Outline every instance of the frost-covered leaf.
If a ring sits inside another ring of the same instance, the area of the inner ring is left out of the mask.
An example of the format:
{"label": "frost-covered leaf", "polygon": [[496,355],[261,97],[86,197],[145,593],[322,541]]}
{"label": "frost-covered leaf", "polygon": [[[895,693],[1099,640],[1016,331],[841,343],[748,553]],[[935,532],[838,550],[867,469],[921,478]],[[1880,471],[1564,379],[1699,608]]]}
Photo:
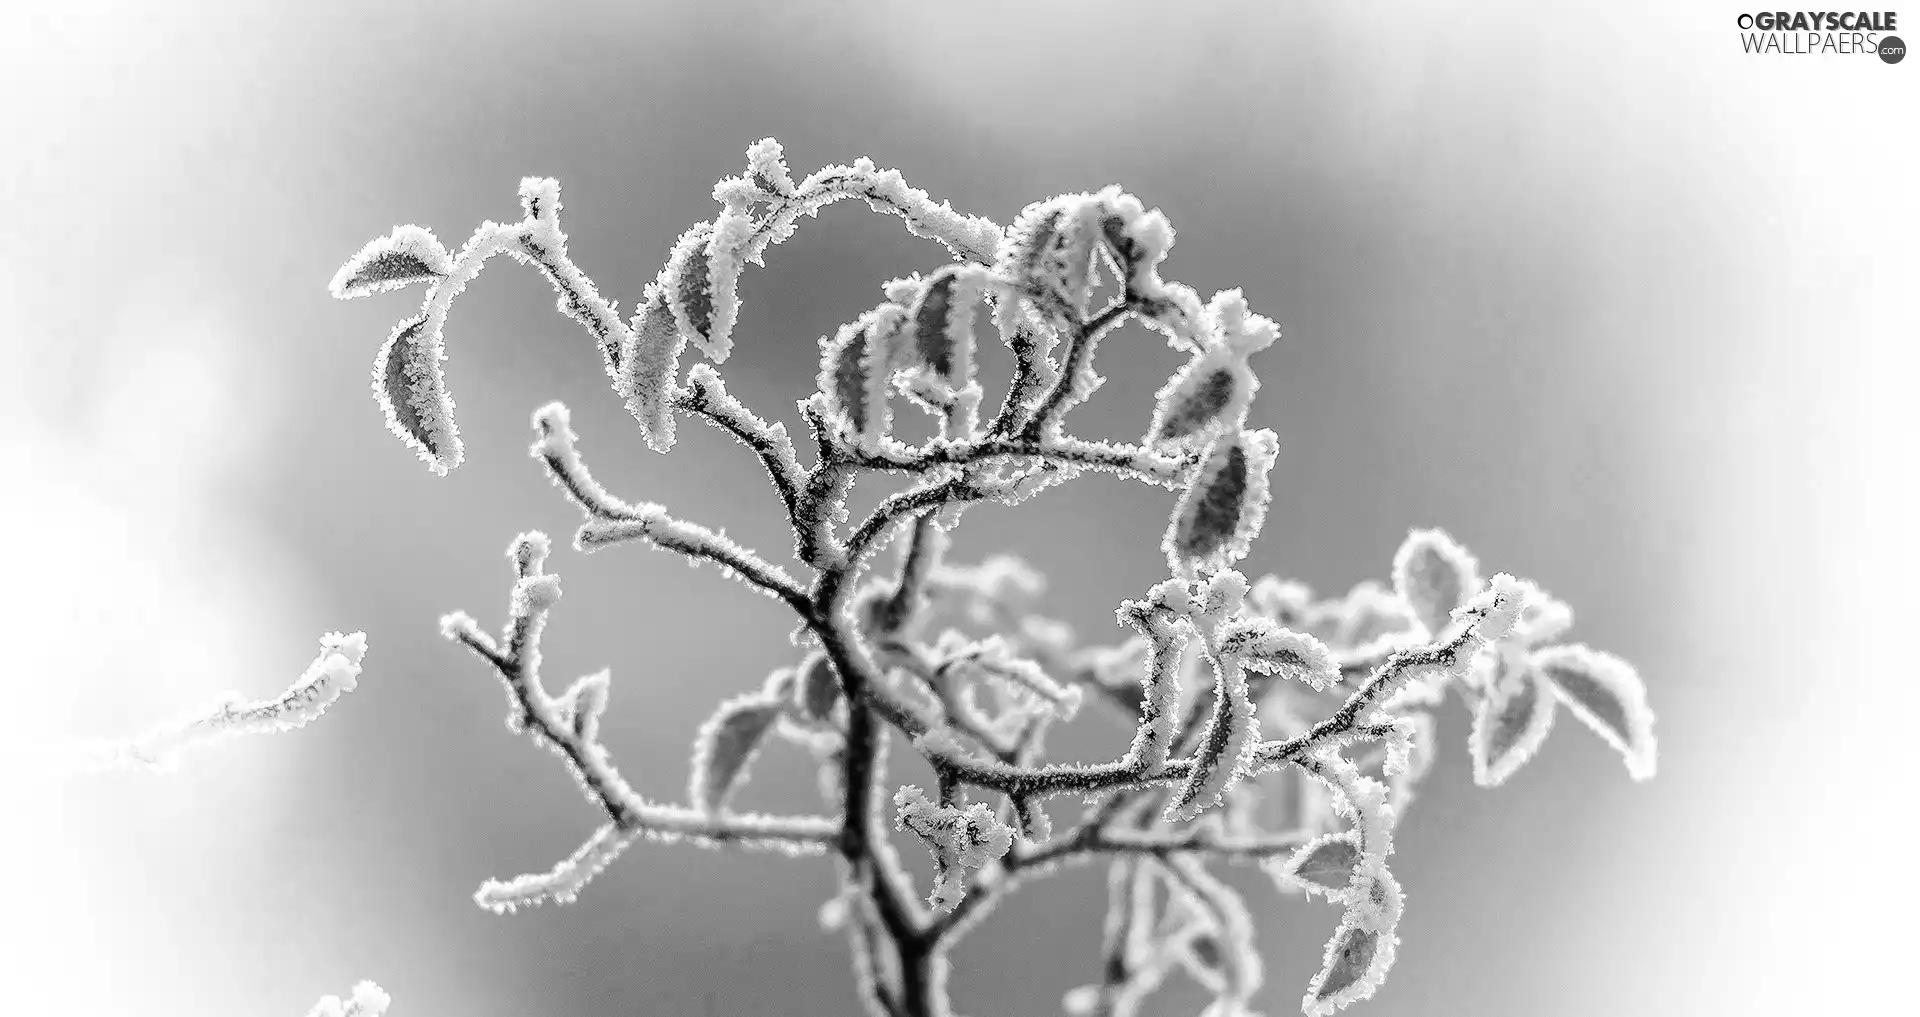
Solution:
{"label": "frost-covered leaf", "polygon": [[890,394],[894,360],[894,343],[905,320],[905,309],[888,302],[841,328],[834,338],[822,340],[821,368],[817,381],[830,409],[845,419],[856,438],[872,439],[887,433],[891,426]]}
{"label": "frost-covered leaf", "polygon": [[1209,433],[1217,426],[1234,426],[1244,414],[1254,382],[1251,374],[1242,364],[1212,362],[1217,359],[1203,354],[1173,376],[1158,393],[1154,417],[1149,429],[1150,441],[1166,446]]}
{"label": "frost-covered leaf", "polygon": [[842,327],[834,339],[822,341],[823,350],[821,372],[819,380],[821,389],[828,397],[829,405],[846,417],[856,432],[865,432],[868,409],[866,395],[868,386],[866,349],[868,330],[864,323],[852,323]]}
{"label": "frost-covered leaf", "polygon": [[725,362],[731,343],[725,336],[715,337],[715,295],[708,251],[715,234],[715,223],[699,223],[685,231],[675,243],[659,284],[675,323],[682,336],[715,363]]}
{"label": "frost-covered leaf", "polygon": [[429,230],[411,224],[394,227],[389,236],[372,240],[341,267],[330,283],[330,291],[336,298],[345,299],[394,290],[417,283],[436,281],[446,276],[452,269],[452,256]]}
{"label": "frost-covered leaf", "polygon": [[1093,253],[1101,238],[1101,205],[1091,194],[1063,195],[1027,206],[1010,226],[996,254],[994,272],[1032,301],[1035,310],[1050,324],[1060,327],[1077,323],[1086,313],[1093,280]]}
{"label": "frost-covered leaf", "polygon": [[1270,872],[1279,885],[1303,890],[1308,893],[1335,893],[1345,890],[1351,880],[1353,871],[1362,854],[1356,837],[1350,831],[1323,835],[1304,845],[1282,863],[1268,867]]}
{"label": "frost-covered leaf", "polygon": [[1175,575],[1187,575],[1199,570],[1224,567],[1244,557],[1263,523],[1270,496],[1268,477],[1278,453],[1277,437],[1269,430],[1239,431],[1221,435],[1213,441],[1174,512],[1162,546]]}
{"label": "frost-covered leaf", "polygon": [[1406,602],[1430,638],[1439,638],[1449,626],[1451,612],[1465,603],[1481,586],[1476,559],[1442,530],[1435,529],[1412,530],[1394,557],[1392,574],[1395,592]]}
{"label": "frost-covered leaf", "polygon": [[716,219],[701,261],[707,273],[706,298],[709,303],[706,341],[700,348],[716,364],[723,363],[731,352],[733,329],[739,313],[738,282],[747,261],[746,249],[755,232],[754,218],[744,209],[729,208]]}
{"label": "frost-covered leaf", "polygon": [[1397,942],[1393,933],[1374,931],[1356,925],[1343,923],[1330,940],[1323,956],[1323,966],[1310,983],[1303,1001],[1303,1011],[1310,1017],[1334,1013],[1352,1003],[1370,997],[1384,980],[1386,970],[1390,967]]}
{"label": "frost-covered leaf", "polygon": [[1164,814],[1169,821],[1188,821],[1215,803],[1246,773],[1248,763],[1258,741],[1254,706],[1249,696],[1244,671],[1238,661],[1230,658],[1216,662],[1214,707],[1200,745],[1193,752],[1194,765],[1186,780],[1169,798]]}
{"label": "frost-covered leaf", "polygon": [[1579,644],[1546,647],[1533,653],[1532,662],[1577,717],[1623,755],[1631,778],[1644,781],[1655,775],[1658,751],[1653,731],[1654,715],[1648,704],[1645,685],[1631,663]]}
{"label": "frost-covered leaf", "polygon": [[679,360],[687,339],[677,326],[672,312],[667,305],[662,284],[657,282],[646,289],[640,311],[635,315],[619,360],[615,389],[640,425],[642,436],[650,448],[661,453],[669,451],[675,440],[675,421],[672,402],[678,387]]}
{"label": "frost-covered leaf", "polygon": [[756,753],[763,736],[779,715],[781,704],[756,693],[726,701],[701,727],[695,742],[689,798],[695,806],[709,812],[721,809],[728,798],[744,780],[746,768]]}
{"label": "frost-covered leaf", "polygon": [[443,475],[463,461],[463,446],[452,418],[454,404],[446,389],[441,364],[444,354],[440,337],[426,330],[430,316],[422,315],[403,321],[381,346],[374,361],[373,390],[391,431],[397,435],[439,474]]}
{"label": "frost-covered leaf", "polygon": [[798,670],[795,692],[797,708],[802,716],[811,721],[822,722],[831,718],[833,709],[842,694],[837,674],[824,651],[816,651],[808,656]]}
{"label": "frost-covered leaf", "polygon": [[972,381],[975,344],[974,328],[979,299],[986,281],[985,273],[979,266],[955,264],[938,269],[919,287],[907,312],[912,356],[925,365],[956,391]]}
{"label": "frost-covered leaf", "polygon": [[1248,363],[1248,356],[1274,342],[1278,331],[1270,320],[1249,313],[1239,289],[1218,293],[1204,312],[1204,340],[1195,356],[1156,393],[1156,409],[1146,438],[1149,443],[1176,448],[1200,445],[1217,432],[1242,428],[1248,408],[1260,385]]}
{"label": "frost-covered leaf", "polygon": [[1544,682],[1539,669],[1511,653],[1502,659],[1490,694],[1479,700],[1470,737],[1470,744],[1475,782],[1484,788],[1501,785],[1536,752],[1549,733],[1554,716],[1554,698]]}
{"label": "frost-covered leaf", "polygon": [[1300,680],[1317,691],[1323,691],[1340,682],[1340,668],[1329,648],[1313,636],[1283,628],[1269,616],[1252,615],[1237,618],[1222,627],[1219,637],[1219,652],[1241,658],[1250,669]]}

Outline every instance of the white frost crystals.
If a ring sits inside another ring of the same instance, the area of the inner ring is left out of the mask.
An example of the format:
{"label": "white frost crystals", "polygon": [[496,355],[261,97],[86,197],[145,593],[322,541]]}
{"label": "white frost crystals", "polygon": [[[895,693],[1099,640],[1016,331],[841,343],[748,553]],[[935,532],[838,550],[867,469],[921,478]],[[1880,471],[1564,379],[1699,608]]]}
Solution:
{"label": "white frost crystals", "polygon": [[965,873],[967,869],[976,869],[1006,854],[1012,843],[1013,831],[997,819],[992,808],[984,803],[976,803],[964,809],[951,805],[938,806],[928,800],[921,788],[909,785],[899,789],[894,798],[897,810],[896,823],[899,829],[910,831],[927,843],[935,861],[935,880],[929,896],[929,906],[942,911],[951,911],[965,895]]}
{"label": "white frost crystals", "polygon": [[394,227],[389,236],[372,240],[337,272],[329,287],[331,294],[343,299],[400,289],[412,284],[438,280],[451,273],[452,261],[448,251],[429,230],[412,225]]}
{"label": "white frost crystals", "polygon": [[[1476,716],[1469,740],[1478,781],[1507,780],[1538,746],[1562,706],[1624,754],[1635,777],[1653,772],[1652,719],[1637,674],[1614,657],[1558,642],[1572,613],[1528,582],[1493,573],[1440,530],[1415,531],[1401,547],[1387,577],[1320,601],[1302,583],[1238,572],[1268,518],[1281,435],[1256,425],[1254,356],[1275,343],[1280,329],[1232,288],[1211,297],[1161,276],[1175,237],[1166,216],[1115,186],[1030,203],[1008,227],[958,212],[865,158],[796,178],[772,139],[748,148],[744,171],[714,186],[715,213],[680,233],[624,318],[573,261],[560,225],[560,187],[550,178],[523,179],[517,223],[485,223],[451,256],[422,228],[401,227],[352,258],[332,287],[343,298],[423,284],[425,302],[380,347],[373,386],[390,428],[442,474],[463,457],[443,370],[445,320],[452,300],[495,253],[535,267],[556,289],[559,310],[584,328],[649,448],[669,451],[681,413],[719,429],[758,459],[791,529],[791,565],[652,502],[618,498],[591,475],[564,405],[535,411],[532,456],[584,516],[572,546],[583,553],[642,543],[715,571],[797,614],[787,648],[758,682],[718,675],[720,706],[693,736],[683,803],[652,801],[613,766],[609,672],[595,670],[551,695],[540,673],[540,638],[562,590],[539,532],[513,541],[510,611],[496,635],[456,611],[442,629],[497,674],[508,696],[508,727],[558,756],[600,817],[575,850],[542,870],[483,883],[474,899],[492,912],[576,899],[597,874],[640,840],[832,855],[840,879],[821,924],[845,935],[866,1014],[953,1014],[947,991],[951,946],[1021,884],[1096,857],[1111,861],[1100,980],[1069,995],[1068,1006],[1104,1017],[1135,1017],[1168,976],[1185,975],[1210,994],[1209,1017],[1251,1015],[1264,975],[1248,903],[1216,873],[1230,861],[1265,865],[1281,890],[1320,897],[1341,910],[1301,1007],[1324,1015],[1372,995],[1393,963],[1404,896],[1389,867],[1394,829],[1435,757],[1435,709],[1456,691]],[[840,199],[859,199],[945,249],[884,284],[882,301],[835,315],[795,422],[764,419],[731,394],[720,373],[743,330],[742,277],[806,218]],[[1035,571],[1006,556],[972,567],[949,564],[950,534],[976,504],[1012,505],[1095,471],[1175,492],[1161,544],[1169,577],[1114,612],[1123,633],[1108,645],[1040,612],[1048,591]],[[1130,324],[1158,333],[1183,362],[1159,390],[1135,442],[1075,436],[1067,425],[1104,384],[1097,360],[1132,341]],[[817,768],[822,814],[762,815],[739,811],[760,756],[798,748]],[[1050,733],[1090,712],[1131,731],[1124,753],[1095,762],[1059,760]],[[988,401],[976,339],[983,316],[1013,362],[1003,393]],[[935,872],[923,899],[886,819],[927,847]],[[909,746],[932,777],[905,786],[887,746]],[[623,721],[646,723],[645,696],[633,696]],[[899,397],[932,421],[900,419]],[[689,345],[707,360],[681,368]]]}
{"label": "white frost crystals", "polygon": [[390,996],[373,981],[362,981],[355,985],[349,997],[344,1001],[338,996],[328,995],[321,998],[305,1017],[384,1017],[390,1004]]}
{"label": "white frost crystals", "polygon": [[135,768],[170,770],[177,766],[180,754],[187,748],[235,735],[275,733],[297,729],[322,715],[336,700],[356,687],[367,645],[365,634],[331,632],[320,638],[320,651],[301,676],[285,691],[274,698],[247,702],[239,692],[226,693],[210,706],[122,741],[85,742],[79,749],[79,765],[84,769]]}

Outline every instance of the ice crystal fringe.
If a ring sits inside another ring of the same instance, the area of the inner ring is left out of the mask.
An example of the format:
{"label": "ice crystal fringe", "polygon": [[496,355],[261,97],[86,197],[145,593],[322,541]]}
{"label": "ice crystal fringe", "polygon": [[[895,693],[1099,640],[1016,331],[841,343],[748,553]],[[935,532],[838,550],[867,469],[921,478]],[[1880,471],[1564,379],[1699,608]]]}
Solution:
{"label": "ice crystal fringe", "polygon": [[308,1013],[306,1017],[383,1017],[391,1001],[389,995],[373,981],[361,981],[355,985],[348,999],[344,1000],[334,995],[323,996]]}
{"label": "ice crystal fringe", "polygon": [[1329,894],[1344,891],[1350,883],[1351,874],[1361,855],[1356,837],[1347,831],[1322,835],[1299,849],[1282,864],[1270,866],[1270,871],[1279,884],[1312,894]]}
{"label": "ice crystal fringe", "polygon": [[337,699],[356,688],[367,646],[365,634],[329,632],[320,638],[320,652],[288,690],[273,698],[248,702],[237,691],[224,694],[211,706],[123,741],[83,743],[78,753],[80,768],[90,770],[124,768],[175,770],[185,749],[236,735],[277,733],[296,729],[321,716]]}
{"label": "ice crystal fringe", "polygon": [[429,230],[413,225],[395,226],[389,236],[373,240],[343,265],[330,283],[329,290],[336,298],[345,299],[397,290],[413,284],[434,281],[449,275],[452,265],[451,255]]}
{"label": "ice crystal fringe", "polygon": [[1214,673],[1214,709],[1194,755],[1194,763],[1187,780],[1169,799],[1165,812],[1167,820],[1179,822],[1192,820],[1204,809],[1216,803],[1248,770],[1255,745],[1255,708],[1249,696],[1245,673],[1238,659],[1212,654]]}
{"label": "ice crystal fringe", "polygon": [[1013,832],[995,816],[992,809],[983,803],[977,803],[964,810],[951,805],[935,806],[920,788],[909,785],[901,788],[894,797],[897,828],[913,833],[926,842],[935,862],[935,881],[928,899],[929,906],[940,911],[949,911],[959,904],[966,892],[965,870],[978,868],[1006,854],[1012,843]]}
{"label": "ice crystal fringe", "polygon": [[1235,432],[1217,437],[1209,447],[1187,491],[1176,508],[1162,545],[1174,573],[1187,576],[1197,571],[1223,567],[1245,556],[1255,535],[1262,526],[1270,497],[1268,478],[1278,454],[1277,435],[1264,429],[1252,432]]}
{"label": "ice crystal fringe", "polygon": [[[1555,645],[1573,622],[1567,606],[1504,572],[1482,582],[1475,557],[1439,530],[1414,530],[1393,557],[1389,575],[1323,601],[1301,583],[1235,571],[1265,522],[1279,437],[1247,426],[1260,383],[1249,362],[1280,334],[1233,289],[1202,302],[1196,289],[1161,276],[1175,237],[1167,217],[1116,186],[1033,202],[1007,228],[955,210],[864,158],[795,178],[779,143],[767,138],[747,148],[744,171],[714,185],[715,214],[681,233],[626,320],[570,258],[557,181],[526,177],[517,224],[482,223],[456,254],[421,227],[400,226],[347,260],[330,287],[343,298],[424,285],[424,304],[379,346],[372,387],[390,428],[441,474],[464,456],[442,365],[449,305],[496,253],[536,267],[556,290],[558,310],[584,327],[648,447],[669,451],[682,412],[724,430],[759,459],[791,524],[806,583],[717,531],[610,493],[589,474],[562,404],[538,409],[531,455],[585,516],[573,542],[583,552],[638,540],[708,565],[795,610],[794,657],[727,697],[695,736],[684,806],[649,801],[622,779],[600,737],[612,681],[601,669],[549,695],[540,674],[540,635],[562,591],[541,533],[514,540],[508,620],[497,636],[457,611],[441,627],[501,678],[510,727],[558,756],[603,819],[575,851],[546,870],[482,884],[474,899],[493,911],[570,900],[638,839],[837,855],[843,885],[821,910],[821,925],[846,931],[861,997],[872,1017],[946,1014],[947,949],[1022,882],[1101,855],[1112,857],[1102,970],[1062,1002],[1071,1012],[1132,1017],[1167,978],[1185,974],[1213,995],[1208,1017],[1247,1016],[1262,974],[1246,903],[1210,869],[1224,860],[1259,862],[1280,889],[1323,896],[1343,909],[1301,1007],[1327,1014],[1373,994],[1393,962],[1403,895],[1388,867],[1394,829],[1435,756],[1433,708],[1454,685],[1475,713],[1469,745],[1476,781],[1501,783],[1537,749],[1561,704],[1624,756],[1634,778],[1654,773],[1653,720],[1641,679],[1624,661],[1579,645]],[[821,341],[817,391],[798,402],[816,456],[803,467],[784,423],[766,421],[729,394],[718,370],[734,349],[743,272],[827,205],[852,197],[943,244],[956,263],[922,268],[884,285],[886,300]],[[1042,612],[1040,575],[1012,557],[952,564],[946,534],[973,504],[1012,504],[1094,470],[1177,491],[1162,545],[1171,577],[1117,608],[1118,642],[1086,641]],[[1063,422],[1102,382],[1094,363],[1102,337],[1129,320],[1157,331],[1187,359],[1160,390],[1139,445],[1072,436]],[[805,748],[818,763],[830,815],[758,815],[729,808],[768,736]],[[887,728],[907,738],[933,768],[935,791],[903,785],[892,796],[895,825],[923,840],[936,866],[924,908],[879,824],[887,796]],[[1082,711],[1100,713],[1133,732],[1120,758],[1091,764],[1047,762],[1047,732]],[[983,304],[1015,361],[1007,391],[985,420],[974,333]],[[893,434],[892,398],[902,394],[934,417],[934,435],[915,447]],[[905,481],[862,520],[850,518],[849,492],[878,474]],[[344,691],[360,657],[324,652],[312,689]],[[1055,832],[1045,803],[1063,793],[1086,799],[1085,815]],[[708,359],[680,376],[688,343]]]}

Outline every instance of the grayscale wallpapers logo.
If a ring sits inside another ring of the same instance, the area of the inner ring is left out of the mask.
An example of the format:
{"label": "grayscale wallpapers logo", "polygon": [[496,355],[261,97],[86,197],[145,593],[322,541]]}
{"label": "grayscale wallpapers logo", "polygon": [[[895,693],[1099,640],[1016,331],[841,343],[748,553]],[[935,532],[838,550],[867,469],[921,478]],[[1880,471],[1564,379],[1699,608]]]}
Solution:
{"label": "grayscale wallpapers logo", "polygon": [[1736,19],[1744,52],[1759,55],[1875,55],[1888,64],[1900,63],[1905,55],[1905,43],[1892,32],[1897,30],[1897,12],[1760,12],[1739,14]]}

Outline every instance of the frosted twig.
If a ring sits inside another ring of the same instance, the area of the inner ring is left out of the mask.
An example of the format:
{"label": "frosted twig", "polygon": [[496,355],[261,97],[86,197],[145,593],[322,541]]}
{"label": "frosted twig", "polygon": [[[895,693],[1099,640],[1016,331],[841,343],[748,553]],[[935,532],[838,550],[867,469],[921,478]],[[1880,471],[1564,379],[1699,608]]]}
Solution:
{"label": "frosted twig", "polygon": [[699,561],[711,562],[755,587],[804,611],[808,596],[784,570],[720,534],[699,525],[674,518],[655,502],[631,505],[612,496],[593,479],[576,451],[566,406],[555,401],[535,412],[533,422],[541,437],[531,448],[531,454],[545,465],[550,476],[589,517],[576,536],[576,546],[591,551],[632,540],[643,540]]}
{"label": "frosted twig", "polygon": [[662,841],[686,840],[703,845],[733,844],[796,853],[818,852],[832,839],[835,824],[822,817],[779,817],[744,814],[715,815],[703,809],[655,804],[642,798],[615,769],[609,752],[598,741],[599,720],[607,702],[610,681],[606,670],[584,677],[556,698],[545,691],[539,673],[539,645],[548,612],[560,596],[559,577],[542,570],[551,545],[543,533],[522,534],[508,550],[516,575],[506,632],[498,641],[481,630],[469,615],[456,612],[442,618],[442,634],[476,653],[498,671],[509,697],[509,730],[522,732],[561,757],[587,797],[612,820],[552,871],[485,883],[476,894],[478,904],[499,912],[549,899],[565,903],[633,841],[643,836]]}
{"label": "frosted twig", "polygon": [[330,632],[320,638],[320,652],[301,675],[284,693],[270,699],[245,701],[239,692],[224,693],[211,707],[121,741],[82,742],[77,751],[79,767],[85,770],[121,768],[174,769],[183,750],[236,735],[276,733],[297,729],[323,714],[337,699],[356,688],[367,644],[365,634]]}
{"label": "frosted twig", "polygon": [[[555,181],[523,180],[521,223],[483,225],[456,255],[420,226],[400,226],[350,259],[333,284],[343,298],[425,284],[422,312],[397,326],[376,358],[375,392],[392,428],[442,473],[462,456],[440,365],[447,305],[489,256],[501,252],[538,267],[559,292],[560,309],[593,334],[615,387],[653,450],[672,448],[676,413],[695,414],[734,437],[759,459],[788,518],[806,582],[716,531],[610,495],[585,468],[561,404],[536,412],[533,454],[586,516],[574,546],[587,551],[639,539],[709,564],[792,607],[801,659],[725,699],[696,734],[686,806],[649,803],[619,777],[597,735],[610,684],[603,670],[550,697],[538,679],[539,638],[559,582],[542,571],[547,539],[530,533],[514,543],[515,585],[507,628],[497,639],[457,613],[443,627],[503,676],[511,726],[558,753],[607,820],[552,870],[485,884],[476,898],[496,911],[574,895],[638,838],[833,853],[842,881],[821,922],[847,931],[859,997],[872,1017],[948,1017],[949,949],[1025,879],[1112,857],[1101,975],[1063,1001],[1074,1014],[1127,1017],[1169,976],[1183,971],[1214,996],[1206,1017],[1245,1016],[1262,975],[1246,905],[1207,866],[1222,862],[1260,862],[1283,890],[1322,894],[1345,909],[1301,1006],[1320,1015],[1372,994],[1392,962],[1402,895],[1386,865],[1393,829],[1433,756],[1434,708],[1456,689],[1474,714],[1470,753],[1483,784],[1507,780],[1539,746],[1559,705],[1622,754],[1636,779],[1654,773],[1653,719],[1639,675],[1623,661],[1577,644],[1550,645],[1572,624],[1567,607],[1504,573],[1483,585],[1477,559],[1440,530],[1414,530],[1392,560],[1391,587],[1369,579],[1343,598],[1317,602],[1304,585],[1235,571],[1269,516],[1280,436],[1250,424],[1259,383],[1250,358],[1280,337],[1236,289],[1211,297],[1160,275],[1175,236],[1165,216],[1115,187],[1032,202],[1006,227],[955,211],[864,159],[795,180],[776,141],[750,146],[745,172],[715,185],[719,213],[683,231],[626,322],[568,257]],[[743,271],[827,204],[856,197],[947,247],[958,261],[886,283],[886,299],[821,339],[817,390],[797,404],[816,456],[802,467],[789,432],[732,397],[716,368],[733,351]],[[980,502],[1014,505],[1092,470],[1177,491],[1162,545],[1170,577],[1115,612],[1128,637],[1113,647],[1089,644],[1033,609],[1039,577],[1004,560],[969,569],[944,562],[950,531]],[[1071,436],[1063,419],[1099,387],[1095,349],[1132,318],[1188,357],[1158,391],[1138,444]],[[728,804],[769,734],[813,752],[834,816],[735,815]],[[1126,751],[1102,763],[1050,761],[1045,739],[1092,688],[1132,725]],[[1009,388],[983,427],[974,330],[985,312],[1014,360]],[[928,845],[937,870],[924,904],[886,836],[890,816]],[[888,728],[901,732],[934,772],[929,792],[888,778]],[[913,446],[895,433],[897,398],[934,416],[937,433]],[[906,478],[849,528],[848,502],[855,482]],[[1057,833],[1047,803],[1072,792],[1089,806]],[[1290,796],[1279,822],[1255,808],[1274,785]],[[897,537],[899,568],[878,576],[872,560]],[[680,355],[689,344],[709,359],[681,376]]]}

